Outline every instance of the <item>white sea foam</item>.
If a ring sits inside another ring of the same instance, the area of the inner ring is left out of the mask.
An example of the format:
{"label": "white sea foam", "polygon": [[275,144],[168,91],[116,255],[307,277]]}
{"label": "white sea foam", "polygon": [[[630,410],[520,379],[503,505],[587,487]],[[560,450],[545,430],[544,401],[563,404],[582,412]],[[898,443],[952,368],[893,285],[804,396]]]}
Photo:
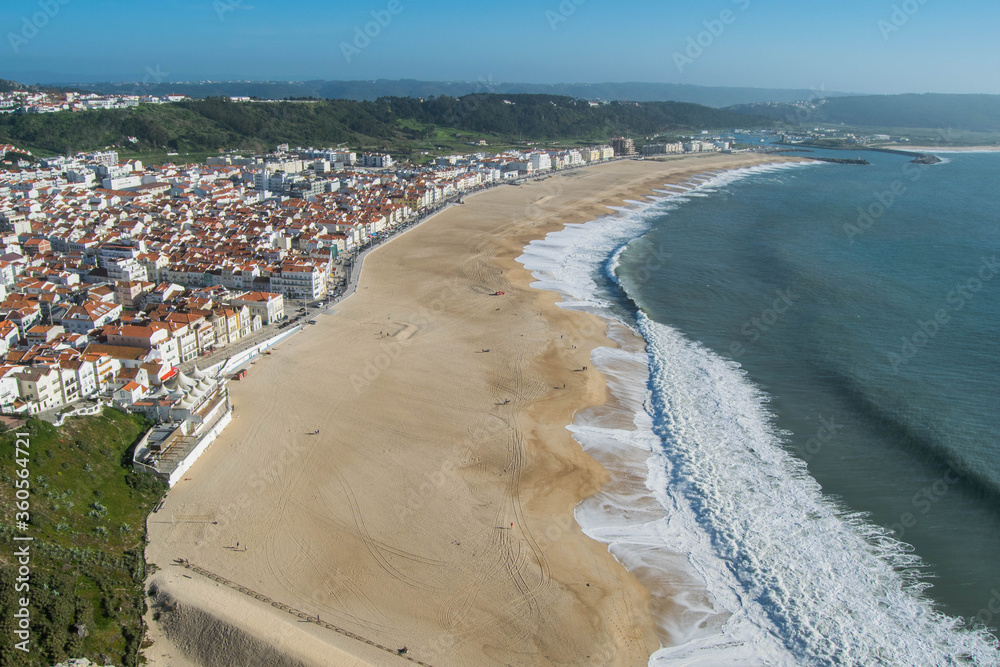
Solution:
{"label": "white sea foam", "polygon": [[[844,514],[826,498],[800,462],[784,450],[767,408],[767,397],[748,380],[739,366],[639,313],[633,327],[646,340],[646,351],[635,351],[635,345],[594,350],[592,363],[606,376],[616,407],[582,411],[570,429],[579,443],[611,472],[612,481],[599,493],[579,504],[575,517],[588,535],[609,545],[610,552],[649,587],[664,646],[650,658],[650,664],[705,665],[827,665],[1000,664],[990,636],[962,630],[956,621],[937,613],[921,595],[923,587],[904,574],[919,564],[911,554],[860,516]],[[626,344],[627,326],[614,319],[613,295],[603,295],[595,276],[603,268],[613,280],[623,248],[674,206],[750,175],[794,169],[797,165],[774,165],[725,172],[678,195],[582,225],[572,225],[528,246],[519,261],[536,276],[535,287],[560,292],[563,306],[607,317],[610,336]]]}

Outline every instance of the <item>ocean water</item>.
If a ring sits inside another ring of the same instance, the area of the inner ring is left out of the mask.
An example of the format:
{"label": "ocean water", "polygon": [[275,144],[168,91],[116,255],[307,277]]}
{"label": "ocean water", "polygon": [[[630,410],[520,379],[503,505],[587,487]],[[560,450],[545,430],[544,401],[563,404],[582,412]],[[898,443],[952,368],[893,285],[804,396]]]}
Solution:
{"label": "ocean water", "polygon": [[1000,665],[995,629],[1000,623],[1000,255],[1000,154],[948,154],[944,164],[919,167],[896,155],[865,152],[869,167],[823,164],[768,166],[727,172],[665,190],[657,203],[631,206],[605,218],[565,229],[529,245],[520,261],[535,274],[537,287],[561,292],[564,306],[603,316],[620,348],[595,350],[593,364],[604,373],[615,398],[608,407],[581,412],[571,429],[582,446],[612,471],[612,483],[577,508],[577,521],[650,588],[665,647],[651,657],[650,664],[713,665]]}

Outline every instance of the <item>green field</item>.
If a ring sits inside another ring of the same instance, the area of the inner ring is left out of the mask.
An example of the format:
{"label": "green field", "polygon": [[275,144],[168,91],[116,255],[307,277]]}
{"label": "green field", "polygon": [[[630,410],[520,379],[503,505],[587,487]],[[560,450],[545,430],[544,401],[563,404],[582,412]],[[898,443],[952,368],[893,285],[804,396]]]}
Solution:
{"label": "green field", "polygon": [[[16,431],[29,433],[30,453],[24,463],[31,476],[30,520],[26,531],[15,526],[16,432],[7,430],[0,438],[0,533],[5,548],[0,553],[0,667],[51,665],[71,657],[86,657],[100,664],[133,665],[143,636],[145,519],[166,490],[166,485],[154,477],[131,471],[131,449],[151,424],[142,417],[107,408],[100,417],[70,418],[61,429],[34,418]],[[26,595],[30,598],[32,652],[26,654],[13,648],[17,599]],[[14,593],[18,565],[13,556],[13,535],[30,535],[30,591]]]}

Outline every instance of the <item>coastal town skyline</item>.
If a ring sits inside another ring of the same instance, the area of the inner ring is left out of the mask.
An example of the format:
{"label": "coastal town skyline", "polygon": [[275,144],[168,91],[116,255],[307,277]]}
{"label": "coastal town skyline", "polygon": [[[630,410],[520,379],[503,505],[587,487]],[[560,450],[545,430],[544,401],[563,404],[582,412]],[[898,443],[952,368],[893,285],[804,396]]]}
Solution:
{"label": "coastal town skyline", "polygon": [[[0,396],[2,410],[34,415],[97,397],[127,409],[145,411],[156,420],[157,403],[137,404],[178,373],[178,367],[216,363],[209,355],[239,358],[219,372],[228,373],[247,361],[232,350],[252,337],[260,344],[302,319],[298,308],[340,298],[351,274],[351,259],[378,241],[473,191],[612,160],[616,150],[610,145],[564,150],[533,150],[441,156],[425,166],[397,165],[390,155],[333,148],[281,147],[267,155],[210,157],[204,165],[144,165],[141,160],[121,160],[115,149],[40,159],[36,168],[26,168],[0,176],[0,229],[6,231],[0,270]],[[729,141],[695,141],[655,145],[658,155],[730,151]],[[614,139],[620,157],[639,155],[630,139]],[[0,145],[0,153],[25,154],[14,145]],[[251,352],[255,355],[275,343],[269,342]]]}
{"label": "coastal town skyline", "polygon": [[[827,6],[730,0],[717,6],[614,4],[568,0],[538,5],[520,0],[482,7],[450,1],[418,4],[400,0],[353,4],[298,2],[291,6],[230,0],[143,5],[113,1],[96,13],[83,3],[53,0],[35,3],[9,3],[0,8],[6,53],[0,76],[33,83],[82,83],[102,81],[148,81],[152,71],[159,82],[217,80],[401,79],[543,83],[585,83],[639,81],[724,86],[815,89],[870,94],[1000,92],[997,56],[980,47],[990,42],[999,9],[993,4],[977,1],[955,6],[921,0],[869,3],[854,0]],[[86,49],[86,35],[107,35],[99,52]],[[538,68],[540,50],[561,55]],[[613,46],[628,34],[628,49]]]}

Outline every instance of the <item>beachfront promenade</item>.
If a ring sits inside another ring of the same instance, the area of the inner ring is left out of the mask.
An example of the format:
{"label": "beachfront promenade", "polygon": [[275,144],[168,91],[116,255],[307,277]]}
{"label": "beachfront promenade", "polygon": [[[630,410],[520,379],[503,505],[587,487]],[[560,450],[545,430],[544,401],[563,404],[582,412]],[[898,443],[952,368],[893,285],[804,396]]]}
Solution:
{"label": "beachfront promenade", "polygon": [[[385,237],[369,241],[358,249],[345,255],[348,264],[346,284],[342,290],[319,302],[324,306],[314,306],[314,302],[302,304],[307,310],[297,317],[304,326],[315,315],[332,313],[334,308],[356,292],[358,283],[365,258],[374,250],[451,206],[464,196],[472,196],[474,192],[450,197],[445,203],[387,231]],[[203,369],[218,364],[262,343],[281,333],[280,324],[291,321],[287,319],[280,322],[267,325],[235,344],[224,347],[213,353],[196,358],[178,365],[178,369],[187,373],[195,367]],[[289,301],[286,305],[302,303],[298,301]]]}
{"label": "beachfront promenade", "polygon": [[[414,216],[405,222],[382,232],[383,236],[374,237],[358,248],[345,255],[347,279],[343,289],[319,301],[323,306],[314,306],[315,302],[306,303],[292,300],[286,304],[286,308],[292,304],[302,304],[307,310],[296,316],[304,327],[315,315],[335,313],[335,308],[356,292],[365,259],[372,251],[401,236],[418,225],[430,219],[467,198],[499,186],[508,185],[520,185],[525,182],[543,180],[553,174],[544,174],[515,180],[505,183],[485,185],[471,191],[459,193],[449,197],[440,204]],[[278,335],[281,331],[280,322],[267,325],[237,343],[181,364],[177,368],[185,373],[196,367],[202,369],[219,364]],[[567,169],[558,173],[564,173],[572,169]]]}

